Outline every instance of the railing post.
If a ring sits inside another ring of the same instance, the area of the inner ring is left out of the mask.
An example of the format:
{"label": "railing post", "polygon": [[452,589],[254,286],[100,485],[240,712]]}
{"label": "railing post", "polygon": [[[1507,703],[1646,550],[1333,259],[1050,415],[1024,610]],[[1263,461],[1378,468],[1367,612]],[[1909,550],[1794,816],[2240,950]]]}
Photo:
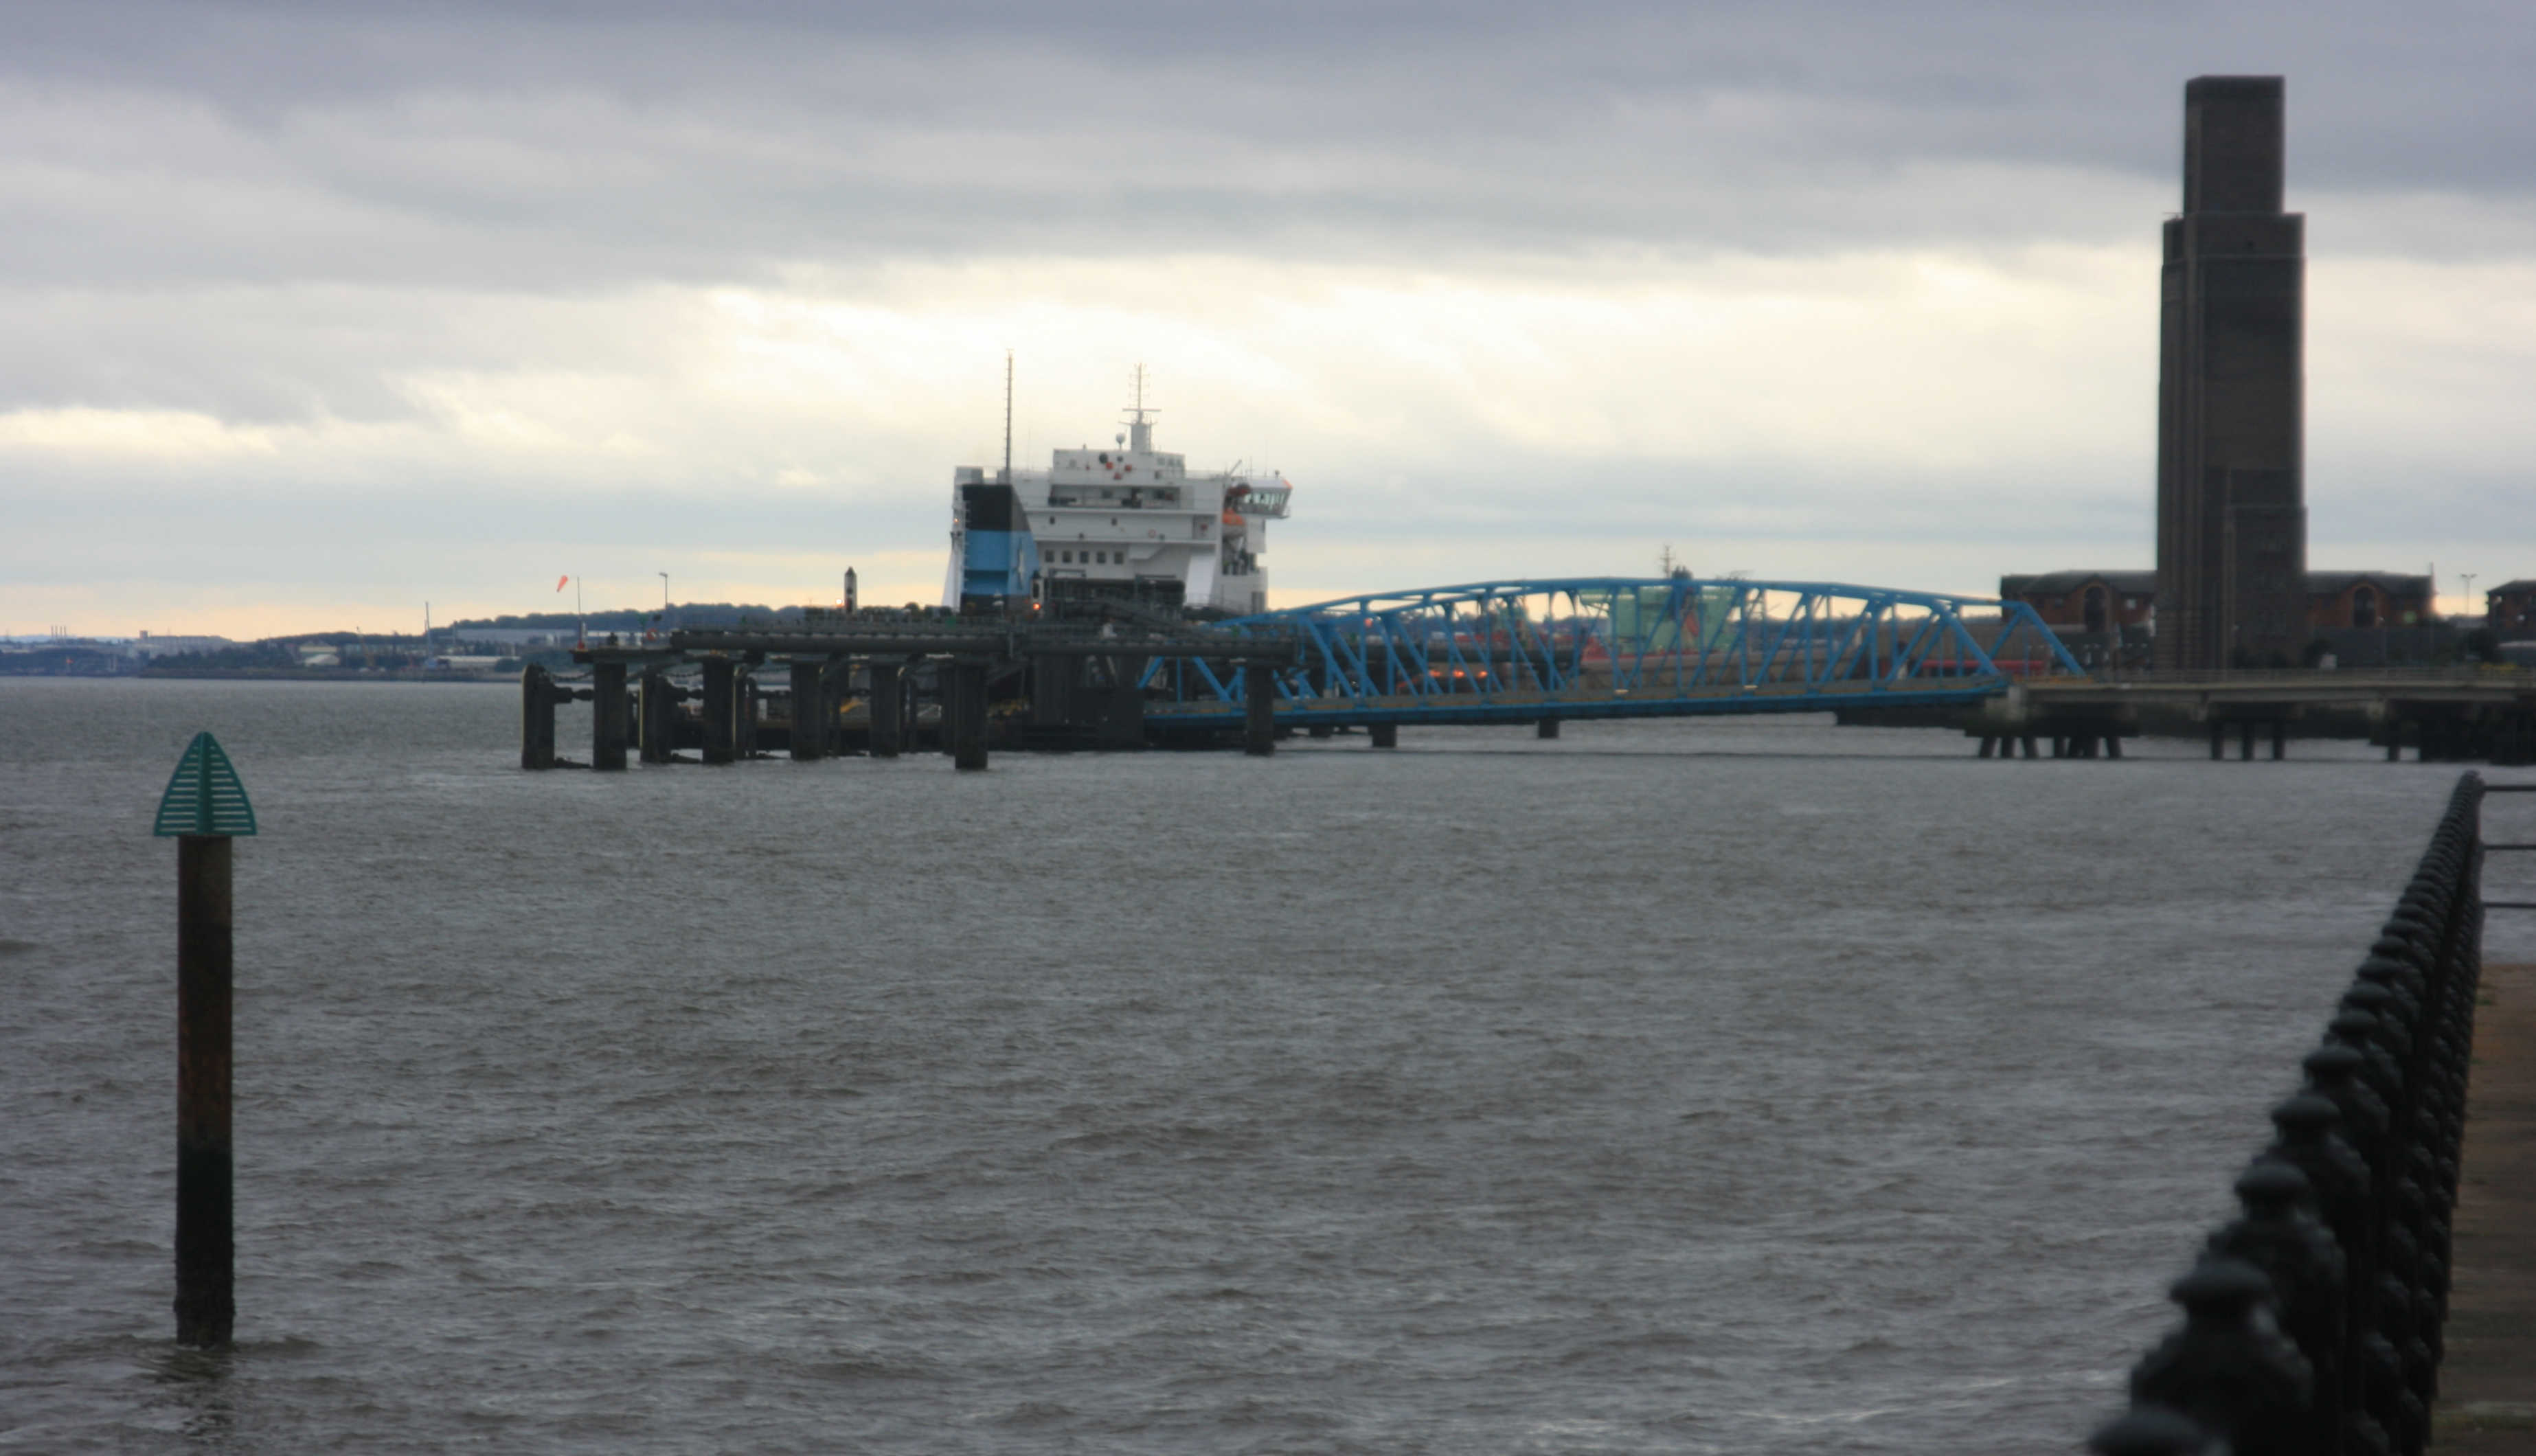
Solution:
{"label": "railing post", "polygon": [[2281,1402],[2278,1362],[2260,1351],[2260,1325],[2235,1317],[2262,1302],[2242,1278],[2214,1278],[2207,1263],[2185,1283],[2207,1285],[2190,1298],[2177,1286],[2192,1319],[2138,1367],[2132,1414],[2097,1432],[2096,1451],[2189,1449],[2190,1430],[2167,1419],[2177,1413],[2238,1452],[2419,1455],[2429,1437],[2448,1290],[2447,1273],[2480,947],[2480,778],[2462,777],[2412,879],[2329,1022],[2324,1045],[2302,1060],[2308,1087],[2272,1111],[2279,1137],[2237,1185],[2246,1215],[2211,1238],[2208,1251],[2249,1265],[2313,1370],[2313,1392],[2290,1407]]}

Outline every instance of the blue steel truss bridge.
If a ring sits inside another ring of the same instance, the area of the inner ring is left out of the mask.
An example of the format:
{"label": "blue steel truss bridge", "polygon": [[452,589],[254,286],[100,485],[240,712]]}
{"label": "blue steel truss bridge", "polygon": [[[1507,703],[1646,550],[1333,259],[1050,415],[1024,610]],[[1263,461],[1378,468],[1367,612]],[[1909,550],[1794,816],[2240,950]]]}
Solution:
{"label": "blue steel truss bridge", "polygon": [[1237,671],[1196,657],[1153,661],[1144,673],[1146,725],[1170,734],[1239,728],[1255,684],[1267,684],[1276,725],[1307,728],[1538,722],[1571,719],[1818,712],[1872,708],[1973,706],[2023,681],[2084,677],[2084,669],[2024,602],[1850,585],[1676,577],[1510,580],[1360,596],[1225,621],[1213,630],[1230,636],[1292,641],[1297,650],[1288,665]]}

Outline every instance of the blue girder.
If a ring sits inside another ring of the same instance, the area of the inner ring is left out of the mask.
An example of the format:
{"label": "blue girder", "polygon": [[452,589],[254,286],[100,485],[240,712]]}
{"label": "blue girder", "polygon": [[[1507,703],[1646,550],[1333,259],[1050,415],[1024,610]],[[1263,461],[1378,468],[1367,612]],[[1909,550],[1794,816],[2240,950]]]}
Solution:
{"label": "blue girder", "polygon": [[[1839,584],[1676,577],[1499,581],[1360,596],[1230,620],[1213,629],[1230,635],[1295,637],[1299,660],[1274,673],[1280,724],[1473,723],[1593,718],[1811,712],[1853,707],[1968,704],[2002,693],[2018,679],[2084,672],[2057,637],[2024,602]],[[1165,728],[1231,726],[1242,709],[1243,675],[1195,659],[1154,663],[1145,672],[1147,724]]]}

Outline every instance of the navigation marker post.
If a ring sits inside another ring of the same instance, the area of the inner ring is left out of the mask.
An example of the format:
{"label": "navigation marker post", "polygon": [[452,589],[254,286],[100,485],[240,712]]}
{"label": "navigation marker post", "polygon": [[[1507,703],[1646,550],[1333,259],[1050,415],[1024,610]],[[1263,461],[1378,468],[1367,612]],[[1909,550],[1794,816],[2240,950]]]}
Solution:
{"label": "navigation marker post", "polygon": [[153,835],[178,839],[178,963],[176,1292],[174,1304],[179,1344],[209,1349],[230,1342],[234,1314],[231,1103],[232,942],[231,839],[258,833],[254,813],[233,767],[210,731],[202,731],[187,746],[158,806]]}

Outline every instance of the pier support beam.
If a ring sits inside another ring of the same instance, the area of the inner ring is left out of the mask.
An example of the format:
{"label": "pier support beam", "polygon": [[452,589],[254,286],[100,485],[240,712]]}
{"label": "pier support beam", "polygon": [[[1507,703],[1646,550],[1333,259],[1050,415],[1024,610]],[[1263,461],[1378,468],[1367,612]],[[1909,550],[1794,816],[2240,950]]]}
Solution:
{"label": "pier support beam", "polygon": [[1546,718],[1536,721],[1536,738],[1543,740],[1554,740],[1560,736],[1560,720],[1553,718]]}
{"label": "pier support beam", "polygon": [[1368,726],[1370,746],[1376,749],[1396,749],[1398,740],[1398,728],[1396,724],[1382,723]]}
{"label": "pier support beam", "polygon": [[2033,760],[2040,757],[2037,737],[2030,735],[2021,737],[2023,756],[2028,760]]}
{"label": "pier support beam", "polygon": [[791,717],[789,755],[795,761],[817,761],[826,755],[829,723],[834,715],[828,710],[824,678],[824,664],[814,660],[793,659],[790,665]]}
{"label": "pier support beam", "polygon": [[1243,669],[1245,719],[1244,728],[1244,753],[1251,756],[1270,756],[1274,750],[1274,733],[1275,685],[1273,668],[1263,664],[1248,664]]}
{"label": "pier support beam", "polygon": [[2254,724],[2250,720],[2240,724],[2240,762],[2251,762],[2254,757]]}
{"label": "pier support beam", "polygon": [[1977,757],[1981,759],[1989,759],[1993,757],[1999,740],[1996,735],[1984,735],[1980,738]]}
{"label": "pier support beam", "polygon": [[2271,760],[2282,761],[2286,758],[2286,720],[2275,720],[2271,726]]}
{"label": "pier support beam", "polygon": [[987,769],[988,761],[986,734],[986,664],[981,661],[962,661],[952,665],[949,676],[951,689],[946,716],[952,721],[950,732],[956,768],[963,771]]}
{"label": "pier support beam", "polygon": [[733,660],[716,656],[703,659],[703,731],[702,760],[707,764],[727,765],[736,761],[739,728],[738,682]]}
{"label": "pier support beam", "polygon": [[903,693],[901,665],[874,660],[867,666],[868,750],[873,758],[897,758],[901,752]]}
{"label": "pier support beam", "polygon": [[2222,721],[2214,718],[2208,723],[2209,736],[2209,756],[2212,761],[2224,761],[2226,726]]}
{"label": "pier support beam", "polygon": [[593,770],[622,772],[626,768],[629,728],[626,664],[603,661],[592,664],[593,691]]}
{"label": "pier support beam", "polygon": [[651,665],[640,674],[636,701],[638,757],[644,764],[666,764],[671,761],[675,699],[665,669]]}

